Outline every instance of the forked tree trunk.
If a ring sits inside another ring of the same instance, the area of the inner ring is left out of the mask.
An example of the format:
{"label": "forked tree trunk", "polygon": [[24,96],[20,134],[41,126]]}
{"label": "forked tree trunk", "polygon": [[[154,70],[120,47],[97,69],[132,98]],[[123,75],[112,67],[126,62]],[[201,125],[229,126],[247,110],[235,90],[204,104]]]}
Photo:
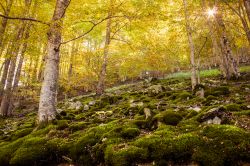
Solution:
{"label": "forked tree trunk", "polygon": [[70,2],[70,0],[57,0],[56,5],[51,23],[48,33],[48,48],[45,67],[44,74],[44,81],[43,81],[41,90],[39,106],[38,115],[38,123],[41,124],[45,123],[46,124],[54,119],[55,119],[56,111],[56,95],[57,85],[59,70],[59,63],[60,59],[59,57],[61,40],[62,26],[63,22],[62,18],[64,17],[66,10]]}
{"label": "forked tree trunk", "polygon": [[110,18],[107,21],[106,30],[106,34],[104,50],[103,62],[102,64],[98,82],[96,92],[97,95],[102,95],[104,93],[105,89],[105,83],[106,73],[108,61],[109,47],[111,40],[111,25],[112,21],[111,16],[112,18],[112,12],[113,0],[110,0],[110,7],[108,17]]}
{"label": "forked tree trunk", "polygon": [[197,71],[195,61],[195,48],[192,36],[192,30],[189,22],[189,20],[190,22],[189,17],[187,9],[187,1],[185,0],[183,0],[185,14],[186,28],[188,39],[190,50],[190,55],[191,71],[191,81],[193,91],[194,89],[197,84]]}

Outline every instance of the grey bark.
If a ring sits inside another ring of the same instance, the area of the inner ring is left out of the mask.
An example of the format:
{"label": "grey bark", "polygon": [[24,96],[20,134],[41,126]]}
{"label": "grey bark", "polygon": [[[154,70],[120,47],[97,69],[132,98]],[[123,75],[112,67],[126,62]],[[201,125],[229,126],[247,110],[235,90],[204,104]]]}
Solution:
{"label": "grey bark", "polygon": [[111,27],[112,21],[111,16],[112,18],[112,12],[113,0],[110,0],[110,7],[108,15],[109,19],[107,20],[106,31],[105,43],[104,50],[103,62],[102,64],[98,82],[96,92],[97,95],[102,95],[104,93],[105,89],[105,83],[106,73],[108,61],[109,47],[111,40]]}
{"label": "grey bark", "polygon": [[189,22],[190,22],[188,13],[187,8],[187,1],[185,0],[183,0],[183,2],[185,14],[186,28],[188,39],[190,50],[190,55],[191,71],[191,81],[193,91],[194,89],[197,84],[197,72],[195,60],[195,48],[192,36],[192,30]]}
{"label": "grey bark", "polygon": [[[14,81],[13,85],[13,89],[14,91],[16,87],[17,89],[19,82],[20,78],[22,69],[24,57],[24,55],[26,51],[28,44],[27,42],[24,42],[20,52],[20,56],[16,72]],[[24,37],[25,41],[26,40],[28,39],[30,35],[29,36],[31,25],[30,23],[27,27]]]}
{"label": "grey bark", "polygon": [[4,91],[1,103],[0,111],[3,116],[7,116],[11,115],[11,112],[9,112],[9,108],[10,104],[9,102],[11,98],[12,92],[12,85],[14,77],[15,70],[17,57],[20,48],[20,44],[19,42],[22,37],[24,30],[25,27],[24,23],[21,28],[20,28],[16,38],[16,42],[13,49],[12,50],[10,60],[10,64],[8,72],[8,74],[6,82],[6,87]]}
{"label": "grey bark", "polygon": [[222,65],[224,77],[229,80],[230,79],[233,77],[239,78],[239,73],[237,63],[235,59],[234,58],[230,43],[226,30],[226,27],[224,23],[223,18],[221,13],[218,13],[215,18],[216,18],[217,26],[217,33],[218,33],[220,38],[219,41],[221,49],[222,57]]}
{"label": "grey bark", "polygon": [[55,119],[56,111],[56,95],[57,85],[59,70],[59,64],[60,58],[59,58],[62,30],[62,26],[63,22],[62,18],[64,17],[66,10],[70,2],[70,0],[57,0],[56,5],[52,19],[50,27],[48,31],[48,54],[46,58],[46,61],[44,73],[44,81],[43,81],[41,90],[39,106],[38,115],[38,123],[41,124],[45,123],[46,124],[50,121],[54,119]]}
{"label": "grey bark", "polygon": [[[3,116],[7,116],[11,115],[10,104],[11,104],[10,102],[12,95],[12,89],[14,77],[15,73],[16,65],[17,58],[21,44],[21,41],[20,41],[22,38],[27,25],[27,24],[28,23],[23,21],[21,24],[16,37],[15,39],[15,43],[13,45],[13,49],[11,49],[10,60],[10,64],[7,78],[6,83],[6,87],[4,91],[1,103],[0,111],[2,115]],[[29,14],[29,12],[31,4],[31,0],[27,0],[25,1],[25,5],[24,14],[25,16]]]}

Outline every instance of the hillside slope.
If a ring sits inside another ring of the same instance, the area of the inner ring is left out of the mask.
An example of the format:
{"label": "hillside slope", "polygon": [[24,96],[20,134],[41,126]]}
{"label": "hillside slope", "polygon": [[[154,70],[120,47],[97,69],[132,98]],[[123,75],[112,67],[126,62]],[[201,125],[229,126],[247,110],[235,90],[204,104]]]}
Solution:
{"label": "hillside slope", "polygon": [[205,98],[199,98],[191,93],[189,79],[175,78],[160,80],[148,81],[109,90],[107,94],[99,97],[94,95],[82,96],[58,103],[57,118],[50,126],[37,128],[35,124],[36,110],[28,112],[22,109],[16,117],[0,120],[0,166],[15,165],[48,165],[69,164],[89,166],[98,165],[112,165],[116,166],[143,165],[211,165],[215,166],[226,165],[244,165],[250,162],[250,74],[246,73],[241,79],[236,81],[225,82],[218,77],[208,77],[203,80],[205,88]]}

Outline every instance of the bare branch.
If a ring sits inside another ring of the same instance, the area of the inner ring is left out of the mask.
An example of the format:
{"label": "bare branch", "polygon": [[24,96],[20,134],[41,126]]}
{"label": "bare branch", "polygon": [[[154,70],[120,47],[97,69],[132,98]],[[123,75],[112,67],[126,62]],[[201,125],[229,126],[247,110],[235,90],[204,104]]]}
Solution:
{"label": "bare branch", "polygon": [[4,13],[6,13],[6,9],[4,7],[2,3],[0,3],[1,8],[3,9]]}
{"label": "bare branch", "polygon": [[0,17],[2,17],[8,19],[18,20],[27,21],[31,21],[43,24],[50,26],[50,24],[46,22],[40,20],[34,19],[36,18],[32,18],[18,17],[13,17],[4,15],[0,13]]}
{"label": "bare branch", "polygon": [[127,16],[122,16],[124,15],[120,16],[117,16],[107,17],[103,19],[96,23],[93,22],[95,21],[80,21],[83,22],[91,22],[89,23],[93,24],[91,28],[87,31],[81,35],[79,35],[79,36],[69,40],[63,42],[60,44],[66,44],[75,40],[77,40],[85,36],[91,32],[95,27],[103,22],[108,19],[113,18],[119,18],[121,17],[125,18],[123,17],[127,18]]}

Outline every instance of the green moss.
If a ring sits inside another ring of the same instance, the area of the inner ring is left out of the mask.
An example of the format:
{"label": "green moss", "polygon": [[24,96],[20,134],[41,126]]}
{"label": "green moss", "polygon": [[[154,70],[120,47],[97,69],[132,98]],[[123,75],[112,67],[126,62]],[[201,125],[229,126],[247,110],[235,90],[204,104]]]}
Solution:
{"label": "green moss", "polygon": [[156,120],[163,122],[168,125],[174,125],[174,126],[178,124],[183,118],[182,117],[179,113],[172,111],[165,111],[163,112],[162,112],[154,117],[154,119],[158,119]]}
{"label": "green moss", "polygon": [[69,127],[68,121],[66,120],[58,120],[57,123],[57,128],[58,130],[62,130],[68,127]]}
{"label": "green moss", "polygon": [[220,87],[216,87],[209,89],[211,90],[206,91],[205,94],[206,96],[210,95],[218,97],[222,95],[226,96],[230,94],[230,92],[229,87],[225,86],[218,86]]}
{"label": "green moss", "polygon": [[181,92],[177,97],[179,99],[184,100],[191,99],[193,97],[191,93],[187,92],[183,91],[185,92]]}
{"label": "green moss", "polygon": [[179,136],[173,140],[172,151],[173,156],[172,160],[174,161],[181,162],[179,161],[191,162],[191,159],[192,155],[199,146],[203,145],[204,141],[196,135],[191,133],[187,133]]}
{"label": "green moss", "polygon": [[43,138],[38,137],[34,137],[32,138],[26,139],[23,143],[15,153],[13,158],[11,158],[10,163],[10,164],[17,165],[33,165],[42,159],[46,159],[48,156],[49,155],[47,149],[45,145],[46,144],[46,140]]}
{"label": "green moss", "polygon": [[196,152],[193,156],[193,159],[202,165],[238,165],[239,160],[240,161],[249,161],[250,158],[248,148],[246,148],[250,146],[250,139],[249,141],[250,134],[245,131],[244,130],[234,126],[226,125],[212,125],[207,127],[203,130],[202,135],[203,137],[207,137],[206,142],[204,145],[199,147]]}
{"label": "green moss", "polygon": [[178,125],[179,130],[183,133],[191,132],[194,131],[198,130],[198,129],[200,125],[201,124],[194,119],[189,119],[187,120],[181,121]]}
{"label": "green moss", "polygon": [[56,161],[60,160],[61,156],[65,155],[66,157],[69,153],[69,150],[72,145],[68,142],[67,141],[65,138],[56,138],[49,140],[46,144],[46,146],[48,150],[48,152],[53,159],[54,160],[58,160]]}
{"label": "green moss", "polygon": [[210,102],[214,100],[217,100],[218,98],[212,95],[208,95],[206,98],[206,102]]}
{"label": "green moss", "polygon": [[199,114],[197,111],[191,110],[185,117],[185,119],[189,119]]}
{"label": "green moss", "polygon": [[74,132],[80,130],[84,130],[82,129],[86,128],[87,124],[84,122],[76,122],[72,124],[70,124],[69,129]]}
{"label": "green moss", "polygon": [[25,136],[29,134],[33,131],[33,128],[24,128],[26,129],[17,130],[13,135],[12,140],[16,140],[17,139]]}
{"label": "green moss", "polygon": [[139,162],[141,162],[147,159],[147,150],[145,149],[134,146],[123,144],[119,144],[121,145],[110,145],[106,148],[105,153],[105,162],[107,165],[120,166],[126,166],[135,164]]}
{"label": "green moss", "polygon": [[13,142],[9,143],[6,142],[4,146],[0,146],[0,165],[5,166],[9,165],[9,162],[12,157],[14,154],[16,150],[17,150],[24,140],[24,138],[20,138],[22,139],[19,139]]}
{"label": "green moss", "polygon": [[225,108],[228,112],[240,112],[242,110],[240,106],[241,105],[235,104],[228,104],[230,105],[226,105]]}
{"label": "green moss", "polygon": [[245,115],[250,116],[250,110],[243,110],[245,111],[235,112],[234,115],[243,116]]}
{"label": "green moss", "polygon": [[123,138],[130,139],[137,137],[140,133],[140,130],[137,128],[127,128],[123,129],[122,133],[121,133]]}

